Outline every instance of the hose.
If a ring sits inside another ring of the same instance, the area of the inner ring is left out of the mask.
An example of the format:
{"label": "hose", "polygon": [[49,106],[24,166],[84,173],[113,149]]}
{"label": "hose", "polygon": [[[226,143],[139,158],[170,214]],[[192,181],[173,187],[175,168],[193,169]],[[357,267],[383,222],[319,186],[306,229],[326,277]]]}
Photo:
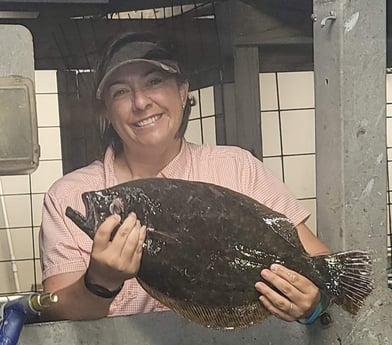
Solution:
{"label": "hose", "polygon": [[0,345],[16,345],[25,322],[39,316],[41,311],[49,307],[58,301],[57,295],[52,293],[34,293],[9,301],[1,306],[0,315]]}

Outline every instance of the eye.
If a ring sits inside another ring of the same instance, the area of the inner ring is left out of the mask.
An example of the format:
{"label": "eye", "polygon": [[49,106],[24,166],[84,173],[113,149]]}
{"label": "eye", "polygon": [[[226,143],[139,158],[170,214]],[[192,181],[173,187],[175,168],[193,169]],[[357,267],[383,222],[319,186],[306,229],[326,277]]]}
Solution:
{"label": "eye", "polygon": [[158,86],[162,83],[164,79],[161,77],[160,77],[157,76],[152,78],[147,81],[146,86],[148,88],[150,88]]}
{"label": "eye", "polygon": [[119,98],[125,95],[129,92],[129,90],[125,88],[121,88],[119,89],[113,90],[112,94],[112,98],[114,99]]}
{"label": "eye", "polygon": [[114,198],[112,202],[109,207],[109,211],[112,215],[115,214],[121,215],[124,211],[124,206],[122,200],[119,198]]}

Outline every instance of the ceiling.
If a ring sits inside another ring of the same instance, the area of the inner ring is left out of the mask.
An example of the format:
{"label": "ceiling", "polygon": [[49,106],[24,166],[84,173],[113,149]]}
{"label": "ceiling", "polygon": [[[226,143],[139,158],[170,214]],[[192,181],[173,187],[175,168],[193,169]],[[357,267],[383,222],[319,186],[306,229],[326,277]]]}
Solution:
{"label": "ceiling", "polygon": [[69,0],[71,1],[59,0],[33,1],[0,1],[0,9],[3,11],[37,11],[41,14],[38,16],[42,19],[46,17],[54,18],[66,18],[78,16],[90,16],[103,17],[109,14],[118,12],[133,11],[160,8],[169,8],[177,6],[194,5],[209,1],[181,0],[95,0]]}
{"label": "ceiling", "polygon": [[[195,70],[200,70],[223,63],[225,59],[230,59],[231,49],[224,46],[229,44],[224,30],[217,28],[216,13],[221,5],[233,0],[204,1],[200,0],[82,0],[77,1],[49,0],[37,2],[31,1],[0,1],[0,16],[3,11],[13,12],[22,11],[33,13],[36,18],[21,18],[16,13],[13,18],[0,18],[0,24],[20,24],[29,28],[33,35],[36,65],[36,69],[87,69],[93,67],[99,50],[110,37],[121,31],[154,31],[175,36],[176,41],[181,45],[184,59]],[[308,48],[312,41],[312,23],[310,19],[313,0],[242,0],[238,1],[251,9],[250,14],[257,13],[265,15],[276,20],[275,26],[284,26],[286,31],[280,31],[288,34],[291,30],[295,33],[290,35],[301,38],[291,41],[287,52],[282,52],[282,56],[291,54],[293,43],[299,43],[297,52],[299,64],[309,65],[312,61],[312,50]],[[263,35],[270,29],[260,29],[260,24],[265,22],[256,20],[250,24],[243,21],[241,29],[252,30],[256,28],[257,35],[264,30]],[[112,19],[120,12],[130,12],[121,20]],[[284,41],[274,45],[283,50]],[[146,20],[146,16],[152,14],[156,16],[151,20]],[[172,17],[170,13],[176,11],[177,16]],[[149,9],[150,13],[144,12],[134,12]],[[230,17],[225,24],[229,28]],[[272,65],[275,59],[270,58]]]}

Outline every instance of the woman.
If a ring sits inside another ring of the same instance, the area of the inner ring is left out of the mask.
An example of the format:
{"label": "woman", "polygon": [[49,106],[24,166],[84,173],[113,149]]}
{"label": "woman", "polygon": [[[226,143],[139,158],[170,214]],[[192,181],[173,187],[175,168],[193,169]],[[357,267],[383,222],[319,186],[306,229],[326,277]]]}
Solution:
{"label": "woman", "polygon": [[[95,319],[111,315],[120,315],[161,310],[166,308],[145,293],[134,278],[139,268],[146,231],[134,214],[129,215],[111,242],[110,235],[119,222],[118,216],[109,216],[98,230],[93,242],[64,215],[67,206],[83,211],[81,196],[83,192],[102,189],[127,181],[148,177],[176,178],[214,183],[238,191],[255,199],[290,218],[296,226],[301,241],[310,256],[329,253],[328,248],[317,239],[304,223],[309,215],[288,192],[282,183],[265,170],[263,164],[246,151],[236,147],[199,145],[189,143],[184,140],[191,104],[188,92],[189,85],[178,63],[170,51],[147,35],[128,33],[115,40],[108,48],[97,70],[97,85],[96,89],[97,111],[104,119],[106,150],[104,158],[65,176],[54,184],[45,197],[40,237],[44,290],[57,292],[60,302],[49,310],[46,319]],[[278,293],[262,282],[255,282],[255,287],[260,293],[260,301],[271,313],[284,320],[290,321],[308,318],[306,322],[312,322],[320,313],[321,294],[318,288],[305,277],[277,264],[261,271],[261,276],[284,294]]]}

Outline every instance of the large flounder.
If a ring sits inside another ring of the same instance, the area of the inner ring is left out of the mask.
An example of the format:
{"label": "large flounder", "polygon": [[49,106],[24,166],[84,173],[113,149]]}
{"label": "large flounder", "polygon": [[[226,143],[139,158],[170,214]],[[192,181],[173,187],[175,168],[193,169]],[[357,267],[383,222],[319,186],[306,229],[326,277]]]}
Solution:
{"label": "large flounder", "polygon": [[305,252],[292,223],[283,215],[240,193],[212,184],[172,179],[152,178],[132,181],[99,191],[86,192],[82,196],[87,212],[87,217],[68,207],[65,213],[92,238],[100,224],[110,215],[117,212],[123,221],[132,210],[148,229],[140,268],[137,278],[141,285],[149,294],[186,318],[204,326],[216,328],[239,328],[261,321],[270,315],[258,300],[259,294],[253,285],[261,279],[260,271],[274,263],[279,263],[307,277],[332,297],[348,311],[353,314],[357,313],[364,300],[372,290],[370,255],[362,251],[347,251],[324,256],[311,257]]}

